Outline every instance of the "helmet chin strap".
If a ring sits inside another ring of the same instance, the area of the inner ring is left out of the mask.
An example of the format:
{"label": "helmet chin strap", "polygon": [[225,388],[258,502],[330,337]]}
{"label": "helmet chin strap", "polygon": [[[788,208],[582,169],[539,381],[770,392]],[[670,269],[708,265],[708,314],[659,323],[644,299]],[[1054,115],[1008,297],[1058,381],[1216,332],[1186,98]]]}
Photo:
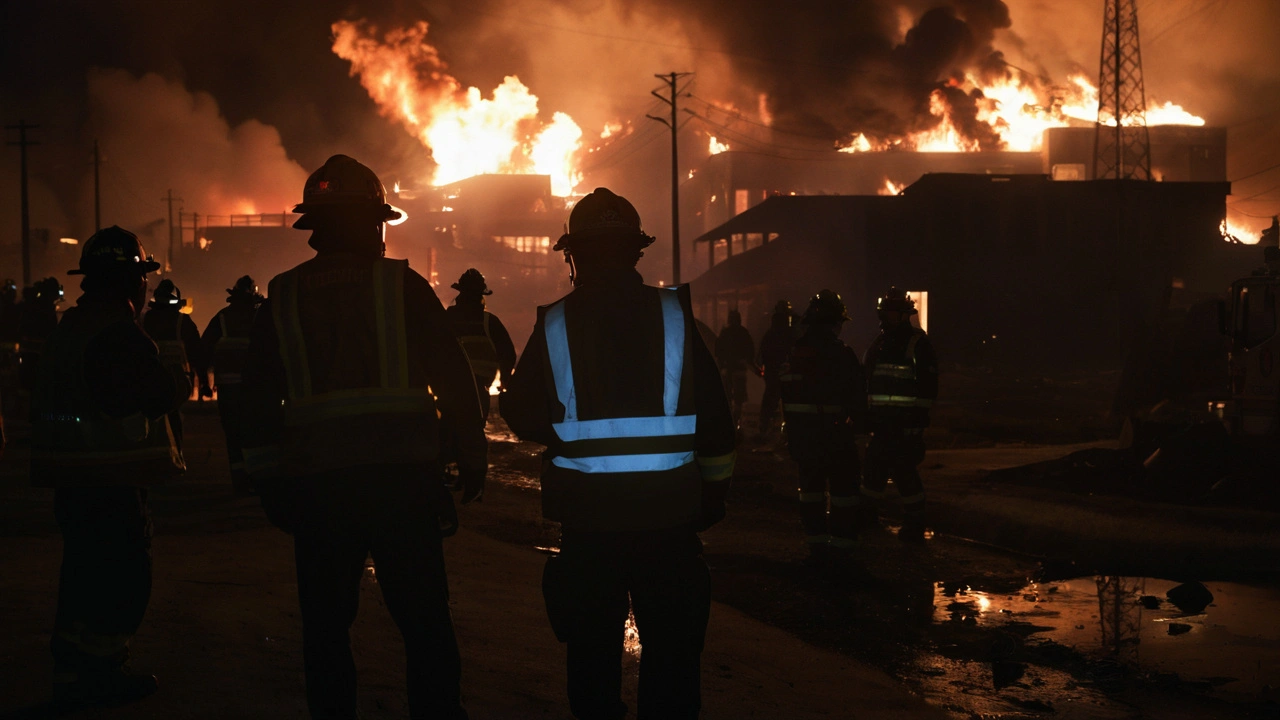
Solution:
{"label": "helmet chin strap", "polygon": [[575,288],[577,285],[577,275],[575,263],[571,254],[566,250],[564,254],[565,256],[565,262],[570,266],[570,277],[571,283]]}

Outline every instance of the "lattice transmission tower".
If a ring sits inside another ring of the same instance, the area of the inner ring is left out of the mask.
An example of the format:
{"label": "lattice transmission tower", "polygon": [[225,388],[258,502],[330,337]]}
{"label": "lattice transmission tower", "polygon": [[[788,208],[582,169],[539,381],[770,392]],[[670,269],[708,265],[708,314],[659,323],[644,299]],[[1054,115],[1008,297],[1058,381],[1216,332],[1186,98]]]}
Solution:
{"label": "lattice transmission tower", "polygon": [[1142,70],[1136,0],[1105,0],[1105,17],[1101,53],[1099,83],[1099,105],[1095,141],[1094,174],[1095,179],[1128,179],[1151,180],[1150,142],[1145,113],[1146,104]]}

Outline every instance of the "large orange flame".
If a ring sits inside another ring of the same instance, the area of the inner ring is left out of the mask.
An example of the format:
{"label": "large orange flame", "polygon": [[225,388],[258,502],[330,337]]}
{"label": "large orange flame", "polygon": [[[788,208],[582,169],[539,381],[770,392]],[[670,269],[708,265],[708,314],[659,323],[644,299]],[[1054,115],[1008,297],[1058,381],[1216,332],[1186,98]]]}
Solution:
{"label": "large orange flame", "polygon": [[432,182],[438,186],[483,173],[534,173],[550,175],[553,193],[562,196],[569,195],[580,179],[575,160],[583,132],[569,115],[557,111],[547,123],[538,118],[538,99],[516,76],[508,76],[486,99],[476,87],[465,87],[450,74],[435,48],[426,42],[428,23],[420,22],[405,28],[393,29],[378,37],[377,29],[366,21],[333,23],[333,52],[351,63],[351,75],[357,76],[383,115],[399,120],[431,153],[436,165]]}

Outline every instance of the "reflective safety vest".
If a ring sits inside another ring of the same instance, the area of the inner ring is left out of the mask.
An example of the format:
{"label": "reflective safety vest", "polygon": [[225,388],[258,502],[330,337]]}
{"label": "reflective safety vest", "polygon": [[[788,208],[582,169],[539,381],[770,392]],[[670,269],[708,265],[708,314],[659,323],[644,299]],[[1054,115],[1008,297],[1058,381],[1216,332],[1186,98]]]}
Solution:
{"label": "reflective safety vest", "polygon": [[180,368],[183,373],[189,374],[191,370],[185,344],[182,339],[183,315],[179,312],[176,322],[174,338],[155,341],[160,353],[160,359],[167,367]]}
{"label": "reflective safety vest", "polygon": [[166,415],[154,420],[136,414],[117,419],[102,413],[94,403],[84,373],[84,353],[92,339],[113,324],[128,321],[117,314],[101,314],[77,309],[70,323],[65,323],[47,340],[39,380],[33,396],[31,468],[33,484],[40,487],[149,486],[180,475],[185,471],[185,464]]}
{"label": "reflective safety vest", "polygon": [[932,407],[933,399],[919,397],[919,388],[915,349],[920,338],[924,336],[923,332],[918,331],[912,334],[901,357],[895,358],[882,358],[878,356],[869,358],[874,365],[868,385],[868,405],[873,409],[928,409]]}
{"label": "reflective safety vest", "polygon": [[411,386],[406,323],[404,283],[408,267],[406,260],[377,259],[371,267],[374,306],[367,310],[376,324],[377,346],[366,349],[377,357],[378,377],[376,385],[315,392],[299,304],[299,281],[304,271],[297,267],[274,278],[269,287],[273,317],[279,339],[279,350],[287,375],[287,397],[284,404],[284,440],[279,462],[287,475],[304,475],[356,466],[384,464],[425,464],[434,461],[438,451],[438,417],[433,396],[425,381],[419,387]]}
{"label": "reflective safety vest", "polygon": [[[487,379],[490,384],[501,369],[496,348],[490,334],[490,314],[486,310],[483,314],[482,327],[477,327],[478,323],[468,323],[464,324],[470,329],[482,329],[481,334],[458,334],[458,340],[466,354],[474,374],[478,378]],[[485,387],[479,388],[483,392],[487,392],[488,388],[487,383]]]}
{"label": "reflective safety vest", "polygon": [[659,293],[663,316],[664,358],[663,416],[605,418],[579,421],[572,363],[564,315],[564,300],[554,304],[546,311],[544,322],[547,347],[557,398],[565,409],[564,420],[551,426],[562,443],[551,462],[554,466],[587,474],[610,473],[657,472],[677,469],[695,462],[696,415],[677,415],[684,366],[685,328],[684,312],[676,289],[660,289]]}
{"label": "reflective safety vest", "polygon": [[227,312],[223,311],[217,315],[221,332],[213,351],[215,383],[218,387],[238,386],[241,381],[241,373],[250,340],[247,335],[231,335],[227,318]]}

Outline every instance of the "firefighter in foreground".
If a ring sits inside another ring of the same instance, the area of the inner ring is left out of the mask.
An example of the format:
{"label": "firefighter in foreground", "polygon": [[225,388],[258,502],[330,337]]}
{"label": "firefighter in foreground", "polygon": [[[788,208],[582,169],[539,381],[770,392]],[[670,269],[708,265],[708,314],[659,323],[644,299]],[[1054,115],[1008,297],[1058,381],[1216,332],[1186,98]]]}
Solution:
{"label": "firefighter in foreground", "polygon": [[[200,359],[200,331],[189,315],[181,312],[187,303],[181,296],[180,290],[167,277],[158,284],[143,320],[143,328],[158,346],[161,359],[173,372],[185,374],[189,379],[189,384],[193,384],[197,374],[191,361]],[[183,441],[183,423],[180,409],[175,409],[170,415],[170,422],[180,448]]]}
{"label": "firefighter in foreground", "polygon": [[489,389],[495,379],[500,377],[503,387],[508,383],[516,362],[516,351],[508,332],[500,320],[485,308],[485,296],[493,294],[488,288],[484,276],[477,270],[471,267],[451,287],[458,291],[458,296],[447,312],[457,338],[467,355],[474,375],[483,410],[487,419],[490,409]]}
{"label": "firefighter in foreground", "polygon": [[773,421],[781,398],[780,368],[787,360],[796,338],[796,330],[792,325],[793,320],[792,305],[784,299],[777,302],[771,316],[770,327],[761,339],[757,356],[757,363],[761,367],[764,386],[761,402],[758,431],[761,440],[765,439],[772,430]]}
{"label": "firefighter in foreground", "polygon": [[856,352],[839,340],[840,327],[849,319],[844,302],[836,292],[824,289],[811,299],[803,318],[806,333],[796,341],[779,375],[788,447],[799,468],[799,505],[802,524],[812,560],[822,562],[832,550],[846,557],[856,543],[860,465],[855,438],[863,431],[866,413],[865,379]]}
{"label": "firefighter in foreground", "polygon": [[83,246],[78,274],[83,274],[83,295],[48,338],[33,400],[32,475],[34,485],[55,488],[54,511],[64,542],[56,617],[51,647],[54,660],[54,701],[63,706],[107,705],[136,700],[157,690],[155,677],[128,671],[129,641],[140,625],[149,601],[151,585],[151,525],[147,503],[147,487],[180,474],[185,468],[166,417],[192,390],[184,375],[172,373],[161,361],[156,347],[138,325],[137,315],[147,296],[146,274],[158,269],[132,233],[115,226],[97,231]]}
{"label": "firefighter in foreground", "polygon": [[621,719],[628,710],[621,698],[621,662],[625,623],[631,608],[643,644],[637,717],[672,720],[697,717],[700,706],[700,659],[710,607],[709,574],[697,533],[722,519],[734,458],[734,427],[713,357],[696,335],[687,286],[665,289],[645,285],[635,265],[654,238],[643,233],[638,213],[628,201],[600,187],[577,202],[555,250],[564,250],[575,289],[566,297],[543,308],[499,410],[520,438],[547,446],[542,479],[543,517],[561,523],[561,551],[545,565],[543,588],[548,615],[557,637],[567,645],[567,690],[572,713],[581,720]]}
{"label": "firefighter in foreground", "polygon": [[861,491],[868,504],[868,520],[876,516],[876,505],[885,498],[887,480],[893,481],[902,502],[903,521],[898,537],[905,542],[922,542],[926,527],[925,494],[918,466],[925,456],[924,432],[929,424],[929,413],[938,392],[938,364],[934,350],[924,330],[914,326],[910,319],[917,312],[913,301],[898,287],[891,287],[877,303],[881,332],[866,353],[864,363],[868,381],[869,428],[871,435],[866,456],[866,470]]}
{"label": "firefighter in foreground", "polygon": [[380,589],[406,644],[408,702],[412,718],[466,718],[460,699],[460,658],[449,609],[441,537],[457,531],[452,499],[437,481],[440,423],[450,426],[464,488],[463,504],[481,497],[487,469],[484,423],[470,367],[451,330],[447,315],[429,283],[401,260],[384,259],[384,223],[402,216],[385,201],[385,190],[373,171],[347,156],[335,155],[307,179],[294,227],[313,231],[309,241],[316,257],[274,278],[255,318],[243,374],[245,462],[269,519],[294,537],[308,704],[313,718],[356,718],[356,674],[348,633],[357,613],[360,579],[368,556],[373,555]]}
{"label": "firefighter in foreground", "polygon": [[[201,337],[199,381],[201,397],[213,397],[216,386],[221,424],[224,431],[234,490],[241,494],[251,492],[243,457],[240,420],[243,404],[241,381],[245,355],[248,348],[250,332],[258,306],[263,300],[253,279],[247,275],[238,279],[233,287],[228,290],[227,307],[218,312],[209,323]],[[211,386],[208,369],[211,365],[214,379]]]}
{"label": "firefighter in foreground", "polygon": [[722,371],[726,391],[732,404],[732,413],[735,426],[740,426],[744,403],[747,399],[747,374],[749,367],[754,367],[755,347],[749,332],[742,326],[740,312],[735,309],[728,312],[727,323],[718,336],[715,345],[715,355]]}

